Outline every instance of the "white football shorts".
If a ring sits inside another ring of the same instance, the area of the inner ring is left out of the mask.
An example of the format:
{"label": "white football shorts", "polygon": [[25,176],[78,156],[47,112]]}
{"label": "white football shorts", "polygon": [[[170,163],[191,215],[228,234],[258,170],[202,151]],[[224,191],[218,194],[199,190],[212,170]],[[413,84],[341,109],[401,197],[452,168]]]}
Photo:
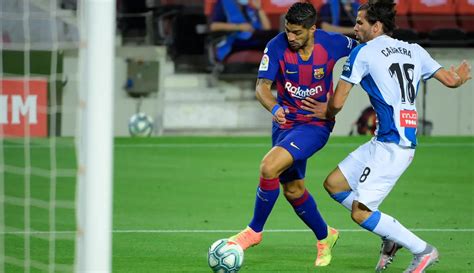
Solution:
{"label": "white football shorts", "polygon": [[393,143],[380,142],[373,138],[372,140],[360,146],[346,157],[338,166],[348,182],[355,195],[355,200],[365,205],[372,211],[377,211],[379,206],[389,193],[399,178],[411,163],[414,157],[415,149],[403,147]]}

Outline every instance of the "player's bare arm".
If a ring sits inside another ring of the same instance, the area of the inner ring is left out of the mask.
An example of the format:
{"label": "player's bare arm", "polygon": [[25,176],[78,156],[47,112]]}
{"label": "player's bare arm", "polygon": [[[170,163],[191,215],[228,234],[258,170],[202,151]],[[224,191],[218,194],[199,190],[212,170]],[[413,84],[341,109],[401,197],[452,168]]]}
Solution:
{"label": "player's bare arm", "polygon": [[211,32],[221,32],[219,31],[225,32],[244,31],[253,32],[254,30],[251,24],[247,23],[242,23],[238,24],[223,22],[215,22],[211,23],[210,28]]}
{"label": "player's bare arm", "polygon": [[[277,101],[271,92],[271,88],[273,81],[263,78],[258,78],[256,85],[256,97],[263,106],[270,112],[272,112],[273,108],[278,105]],[[285,114],[289,113],[288,109],[281,107],[273,113],[274,119],[280,124],[286,123]]]}
{"label": "player's bare arm", "polygon": [[348,82],[344,80],[339,80],[334,93],[334,96],[331,97],[328,103],[328,106],[326,116],[329,120],[330,119],[334,118],[337,113],[341,110],[346,101],[350,91],[352,89],[353,85],[353,84]]}
{"label": "player's bare arm", "polygon": [[256,97],[263,106],[269,111],[277,104],[277,102],[275,98],[271,92],[271,88],[273,81],[264,78],[260,78],[257,80],[256,87]]}
{"label": "player's bare arm", "polygon": [[271,23],[268,17],[265,12],[261,7],[261,0],[253,0],[252,2],[255,9],[257,10],[258,14],[259,17],[262,24],[262,29],[265,30],[270,30],[271,28]]}
{"label": "player's bare arm", "polygon": [[434,77],[446,86],[452,88],[456,88],[460,86],[472,78],[471,71],[471,65],[465,60],[463,60],[456,69],[453,65],[449,70],[445,69],[440,69],[435,73]]}
{"label": "player's bare arm", "polygon": [[334,118],[337,113],[341,110],[348,96],[353,84],[343,80],[339,80],[335,91],[333,96],[329,97],[327,102],[319,102],[311,98],[306,98],[303,102],[304,106],[300,107],[303,109],[313,113],[305,116],[312,117],[316,117],[322,119],[330,119]]}

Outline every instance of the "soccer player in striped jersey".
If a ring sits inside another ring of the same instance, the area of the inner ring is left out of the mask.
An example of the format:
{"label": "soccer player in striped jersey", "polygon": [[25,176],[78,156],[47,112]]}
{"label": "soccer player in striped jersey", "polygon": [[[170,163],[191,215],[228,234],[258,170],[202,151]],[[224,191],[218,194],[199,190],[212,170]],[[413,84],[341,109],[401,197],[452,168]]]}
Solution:
{"label": "soccer player in striped jersey", "polygon": [[[261,242],[264,225],[278,197],[281,183],[284,195],[297,214],[314,233],[317,239],[317,257],[314,266],[327,266],[331,260],[331,250],[339,236],[337,230],[328,226],[319,212],[315,201],[304,185],[307,159],[323,147],[326,143],[334,125],[334,121],[305,116],[312,113],[301,108],[303,99],[310,97],[315,100],[326,101],[328,94],[333,92],[332,70],[337,60],[347,55],[357,45],[356,41],[340,34],[330,33],[316,29],[316,11],[310,3],[295,3],[289,9],[286,15],[285,32],[278,35],[268,43],[260,64],[256,89],[256,95],[261,104],[273,115],[272,148],[264,157],[260,166],[260,181],[257,191],[253,218],[247,228],[231,238],[245,249]],[[271,89],[273,82],[276,82],[277,98],[272,95]]]}
{"label": "soccer player in striped jersey", "polygon": [[403,247],[409,250],[415,257],[404,273],[420,273],[438,260],[439,256],[437,249],[413,233],[392,217],[378,210],[379,206],[395,185],[398,179],[412,162],[417,144],[416,131],[418,119],[415,101],[420,81],[433,77],[446,86],[452,88],[459,87],[471,78],[471,66],[464,60],[457,68],[445,69],[429,55],[429,53],[417,44],[411,44],[391,38],[388,34],[392,32],[395,26],[395,5],[392,0],[379,0],[360,6],[355,27],[356,36],[361,44],[352,51],[343,69],[343,73],[334,93],[326,106],[310,99],[305,104],[314,112],[313,116],[332,120],[342,108],[353,85],[360,83],[368,95],[377,115],[378,125],[375,137],[348,155],[326,179],[324,185],[333,198],[351,211],[352,219],[362,227],[382,237],[381,255],[375,271],[380,273],[391,263],[396,252]]}

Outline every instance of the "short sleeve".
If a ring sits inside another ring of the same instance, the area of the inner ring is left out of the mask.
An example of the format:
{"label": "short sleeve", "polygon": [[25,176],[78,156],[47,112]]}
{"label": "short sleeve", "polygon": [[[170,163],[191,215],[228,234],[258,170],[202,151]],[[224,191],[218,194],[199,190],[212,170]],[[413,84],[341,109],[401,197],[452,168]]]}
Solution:
{"label": "short sleeve", "polygon": [[416,48],[418,53],[420,57],[421,67],[421,75],[424,81],[430,78],[442,67],[437,61],[433,59],[427,51],[422,47],[416,44]]}
{"label": "short sleeve", "polygon": [[330,37],[329,39],[332,41],[334,53],[335,54],[334,56],[336,60],[349,55],[352,50],[358,45],[357,41],[346,36],[341,34],[335,33],[329,33]]}
{"label": "short sleeve", "polygon": [[258,78],[265,78],[274,81],[280,67],[279,59],[279,55],[283,55],[282,51],[281,46],[279,46],[276,39],[272,39],[267,45],[264,51],[264,55],[262,57],[259,68],[258,74]]}
{"label": "short sleeve", "polygon": [[366,44],[361,44],[354,49],[349,56],[349,57],[343,67],[343,71],[341,77],[344,80],[353,84],[359,84],[362,79],[368,74],[368,58],[366,54],[367,50],[362,50]]}

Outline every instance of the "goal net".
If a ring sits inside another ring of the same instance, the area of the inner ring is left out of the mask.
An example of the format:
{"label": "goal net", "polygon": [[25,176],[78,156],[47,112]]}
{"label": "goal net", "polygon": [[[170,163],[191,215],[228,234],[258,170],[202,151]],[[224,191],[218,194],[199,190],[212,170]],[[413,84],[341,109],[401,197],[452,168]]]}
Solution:
{"label": "goal net", "polygon": [[[84,0],[78,7],[69,5],[76,1],[46,0],[0,1],[0,216],[0,273],[7,272],[110,272],[111,188],[111,146],[112,132],[111,125],[113,38],[114,33],[113,4],[108,0]],[[63,132],[72,124],[75,129],[71,135]],[[102,31],[101,45],[98,44],[96,31]],[[95,22],[97,30],[91,27]]]}

